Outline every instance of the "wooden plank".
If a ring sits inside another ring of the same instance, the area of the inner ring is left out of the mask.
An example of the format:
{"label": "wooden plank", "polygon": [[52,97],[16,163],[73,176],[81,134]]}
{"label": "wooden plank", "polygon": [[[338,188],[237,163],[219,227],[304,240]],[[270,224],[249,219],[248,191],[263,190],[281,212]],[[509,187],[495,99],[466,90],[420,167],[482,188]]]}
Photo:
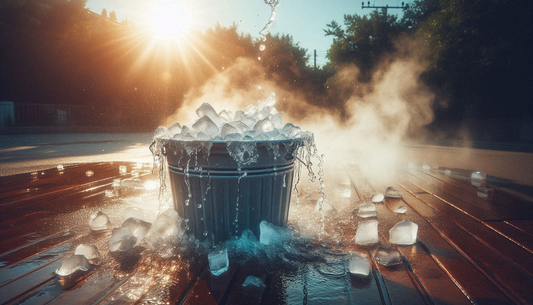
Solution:
{"label": "wooden plank", "polygon": [[416,187],[424,189],[428,193],[440,198],[447,203],[463,213],[467,214],[474,218],[481,220],[501,220],[502,216],[496,214],[485,210],[473,205],[466,202],[443,191],[413,175],[407,173],[398,175],[402,179],[410,182],[410,188],[414,188]]}
{"label": "wooden plank", "polygon": [[498,200],[505,194],[497,194],[496,198],[497,200],[488,201],[477,196],[477,192],[473,194],[458,187],[453,184],[448,183],[434,177],[426,172],[416,171],[409,171],[409,173],[427,182],[441,190],[470,204],[474,205],[484,210],[498,215],[507,219],[511,218],[533,218],[533,212],[529,204],[524,203],[519,200],[515,200],[511,202],[508,200]]}
{"label": "wooden plank", "polygon": [[505,222],[514,227],[528,234],[533,235],[533,220],[507,220]]}
{"label": "wooden plank", "polygon": [[[451,244],[496,286],[506,294],[508,298],[517,302],[533,298],[533,293],[524,288],[532,281],[531,276],[524,274],[528,271],[509,262],[508,258],[501,257],[500,251],[510,252],[501,247],[511,247],[510,251],[521,250],[521,254],[511,254],[511,256],[522,255],[528,252],[480,223],[450,207],[438,199],[430,195],[417,194],[415,199],[411,194],[405,194],[404,200],[422,216]],[[461,281],[461,285],[469,283]],[[403,181],[402,185],[408,182]]]}
{"label": "wooden plank", "polygon": [[510,225],[503,221],[496,221],[492,222],[485,222],[485,225],[491,228],[518,245],[532,253],[533,253],[533,236],[520,230],[515,227]]}
{"label": "wooden plank", "polygon": [[[426,302],[440,304],[466,304],[470,303],[463,293],[432,258],[431,254],[426,252],[424,247],[418,243],[410,246],[397,247],[404,258],[404,263],[407,273],[395,275],[389,281],[393,283],[397,280],[401,280],[400,285],[391,284],[390,289],[386,286],[387,291],[394,291],[394,294],[387,293],[393,304],[405,304],[406,299],[403,296],[409,296],[414,303],[424,303]],[[382,203],[375,204],[378,214],[379,223],[378,228],[383,244],[387,244],[390,229],[394,224],[400,220],[399,216],[393,213]],[[361,174],[353,173],[352,180],[360,185],[367,183]],[[365,196],[375,192],[375,188],[368,184],[370,189]],[[402,289],[405,294],[399,293],[397,289]],[[385,276],[385,286],[388,280]],[[386,276],[393,276],[387,272]]]}

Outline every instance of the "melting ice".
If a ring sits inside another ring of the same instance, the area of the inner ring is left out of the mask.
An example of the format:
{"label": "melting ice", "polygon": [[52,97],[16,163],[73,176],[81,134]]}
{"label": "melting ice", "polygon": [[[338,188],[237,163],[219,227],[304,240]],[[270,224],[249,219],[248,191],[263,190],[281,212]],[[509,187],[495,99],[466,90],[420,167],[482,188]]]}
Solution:
{"label": "melting ice", "polygon": [[407,220],[402,220],[394,225],[389,232],[389,241],[391,244],[404,245],[411,245],[416,243],[418,229],[418,225],[414,223]]}
{"label": "melting ice", "polygon": [[70,275],[79,270],[82,271],[88,271],[90,267],[89,261],[88,260],[85,256],[81,255],[71,255],[63,260],[60,268],[55,271],[58,275],[62,276],[66,276]]}

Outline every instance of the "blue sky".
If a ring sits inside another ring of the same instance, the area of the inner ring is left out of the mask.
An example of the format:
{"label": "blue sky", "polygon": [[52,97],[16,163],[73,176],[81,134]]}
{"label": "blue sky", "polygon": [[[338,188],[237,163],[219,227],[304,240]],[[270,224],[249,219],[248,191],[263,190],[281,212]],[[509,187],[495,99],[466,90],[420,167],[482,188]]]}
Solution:
{"label": "blue sky", "polygon": [[[214,26],[217,22],[224,26],[229,26],[235,22],[238,26],[239,31],[250,34],[254,37],[259,38],[259,32],[270,19],[270,7],[262,0],[87,0],[87,7],[94,12],[100,13],[104,7],[108,12],[115,11],[119,21],[125,18],[135,21],[142,20],[150,6],[156,5],[160,2],[174,1],[187,10],[194,27],[204,29]],[[332,37],[326,37],[323,30],[330,21],[335,20],[342,24],[344,14],[356,14],[360,15],[370,13],[371,9],[362,9],[361,1],[347,0],[281,0],[276,10],[276,25],[270,29],[273,34],[280,33],[292,35],[295,42],[298,42],[300,46],[307,49],[312,59],[313,49],[317,50],[317,63],[321,65],[327,62],[325,56],[332,42]],[[401,5],[401,0],[371,0],[371,5],[379,6],[384,5],[394,6]],[[389,14],[399,14],[402,10],[389,10]],[[402,0],[407,3],[411,0]]]}

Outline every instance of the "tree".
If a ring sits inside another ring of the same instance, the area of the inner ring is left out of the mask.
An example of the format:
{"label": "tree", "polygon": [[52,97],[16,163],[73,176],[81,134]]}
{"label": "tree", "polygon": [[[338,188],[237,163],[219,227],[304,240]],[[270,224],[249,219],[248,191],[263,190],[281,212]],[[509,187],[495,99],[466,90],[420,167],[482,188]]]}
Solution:
{"label": "tree", "polygon": [[107,18],[108,18],[107,10],[105,8],[102,10],[102,14],[101,12],[102,17]]}
{"label": "tree", "polygon": [[109,16],[109,19],[112,21],[117,22],[117,20],[116,13],[113,11],[112,11]]}
{"label": "tree", "polygon": [[395,15],[384,16],[382,12],[374,11],[367,16],[349,15],[344,15],[344,30],[335,20],[328,24],[325,30],[326,36],[334,36],[333,44],[328,52],[328,57],[333,64],[337,66],[350,63],[357,65],[361,71],[361,80],[369,80],[371,71],[383,55],[393,50],[394,46],[393,42],[404,29],[404,25],[399,21]]}

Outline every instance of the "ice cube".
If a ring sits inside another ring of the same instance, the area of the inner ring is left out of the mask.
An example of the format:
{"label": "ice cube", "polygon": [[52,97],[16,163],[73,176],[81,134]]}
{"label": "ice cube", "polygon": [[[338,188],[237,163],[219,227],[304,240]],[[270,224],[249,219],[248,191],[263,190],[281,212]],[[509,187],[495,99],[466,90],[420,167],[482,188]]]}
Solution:
{"label": "ice cube", "polygon": [[180,134],[182,130],[181,126],[179,122],[178,122],[169,127],[169,132],[171,136],[173,136],[177,134]]}
{"label": "ice cube", "polygon": [[218,113],[218,115],[224,122],[228,122],[233,121],[233,119],[231,115],[225,110],[222,110],[222,111]]}
{"label": "ice cube", "polygon": [[90,215],[89,226],[92,231],[97,231],[106,230],[110,228],[111,223],[109,220],[108,215],[100,211],[97,212]]}
{"label": "ice cube", "polygon": [[119,172],[122,176],[123,175],[127,173],[127,166],[125,165],[120,165],[119,168]]}
{"label": "ice cube", "polygon": [[253,129],[257,121],[257,120],[253,119],[255,118],[250,117],[246,117],[242,119],[241,122],[247,126],[247,129]]}
{"label": "ice cube", "polygon": [[480,171],[476,171],[471,174],[471,179],[478,180],[486,180],[486,176],[485,173],[484,173]]}
{"label": "ice cube", "polygon": [[222,127],[222,129],[220,133],[220,136],[224,138],[228,135],[233,134],[238,134],[240,133],[239,130],[232,125],[227,123],[225,123]]}
{"label": "ice cube", "polygon": [[264,133],[275,130],[274,129],[274,126],[270,120],[271,119],[266,118],[257,122],[254,126],[254,130],[260,132],[260,133]]}
{"label": "ice cube", "polygon": [[358,216],[362,218],[376,217],[378,214],[376,208],[374,204],[370,202],[368,202],[359,206]]}
{"label": "ice cube", "polygon": [[125,227],[120,227],[122,228],[113,229],[111,237],[109,241],[109,251],[114,252],[120,252],[127,251],[133,248],[137,243],[137,239],[132,233],[129,228]]}
{"label": "ice cube", "polygon": [[368,276],[370,271],[370,263],[366,254],[355,251],[350,251],[349,262],[349,272],[356,275],[364,276]]}
{"label": "ice cube", "polygon": [[144,212],[142,209],[135,207],[129,207],[125,209],[123,213],[122,219],[125,220],[132,217],[135,218],[143,220],[145,219]]}
{"label": "ice cube", "polygon": [[365,245],[369,245],[377,243],[379,241],[378,234],[378,220],[367,220],[365,221],[360,221],[358,224],[355,239],[356,244]]}
{"label": "ice cube", "polygon": [[94,174],[94,172],[90,170],[86,171],[85,175],[88,177],[92,177]]}
{"label": "ice cube", "polygon": [[70,275],[79,270],[82,271],[88,271],[90,267],[89,261],[85,256],[81,255],[71,255],[63,260],[60,268],[55,271],[59,276],[66,276]]}
{"label": "ice cube", "polygon": [[77,255],[82,255],[88,259],[86,260],[91,260],[98,259],[100,258],[100,254],[96,246],[94,245],[81,244],[76,247],[74,254]]}
{"label": "ice cube", "polygon": [[283,228],[274,225],[270,223],[263,220],[260,224],[260,236],[259,240],[262,244],[267,245],[280,244],[286,237],[286,233]]}
{"label": "ice cube", "polygon": [[[222,121],[215,110],[214,109],[209,103],[203,103],[196,111],[196,113],[200,119],[206,116],[219,128],[221,127],[223,122]],[[205,133],[211,136],[211,134],[204,131],[204,133]],[[204,130],[199,130],[202,131]]]}
{"label": "ice cube", "polygon": [[233,121],[228,123],[230,124],[230,125],[237,129],[239,133],[243,133],[249,130],[250,128],[244,123],[240,121]]}
{"label": "ice cube", "polygon": [[392,187],[387,187],[386,191],[384,196],[387,198],[402,198],[400,191]]}
{"label": "ice cube", "polygon": [[480,187],[477,190],[477,196],[484,199],[489,200],[491,200],[493,196],[493,190],[492,188]]}
{"label": "ice cube", "polygon": [[248,116],[252,116],[256,113],[258,109],[253,105],[248,105],[247,107],[243,109],[243,113]]}
{"label": "ice cube", "polygon": [[274,139],[280,135],[279,131],[275,129],[272,131],[270,131],[263,134],[267,137],[267,138],[271,140]]}
{"label": "ice cube", "polygon": [[286,123],[282,130],[282,134],[289,138],[295,138],[299,133],[300,135],[301,131],[300,127],[294,126],[294,125],[290,123]]}
{"label": "ice cube", "polygon": [[262,294],[262,293],[266,287],[266,286],[260,278],[250,275],[245,279],[245,280],[242,285],[243,288],[247,290],[253,290],[257,291]]}
{"label": "ice cube", "polygon": [[147,235],[150,230],[152,226],[152,224],[143,220],[132,217],[130,217],[122,224],[121,228],[128,228],[131,232],[137,239],[137,241],[136,245],[140,244],[143,238]]}
{"label": "ice cube", "polygon": [[151,229],[145,238],[146,242],[152,250],[156,250],[166,254],[170,254],[173,246],[177,244],[185,232],[179,228],[181,228],[182,219],[174,209],[169,209],[159,215],[155,221]]}
{"label": "ice cube", "polygon": [[196,131],[205,133],[206,134],[213,138],[218,135],[219,131],[220,131],[216,123],[214,123],[212,119],[208,116],[203,116],[192,125],[192,126]]}
{"label": "ice cube", "polygon": [[404,245],[411,245],[415,243],[417,238],[418,225],[414,223],[407,220],[402,220],[394,225],[389,232],[389,241],[391,244]]}
{"label": "ice cube", "polygon": [[162,126],[159,126],[154,133],[153,138],[156,139],[168,139],[172,137],[172,135],[166,127]]}
{"label": "ice cube", "polygon": [[[198,132],[198,131],[195,130],[188,126],[183,126],[181,136],[184,137],[189,136],[195,139]],[[180,136],[178,133],[176,136],[175,134],[173,138],[177,139],[181,138],[178,136]]]}
{"label": "ice cube", "polygon": [[405,206],[398,206],[394,211],[395,213],[400,214],[405,214],[407,210]]}
{"label": "ice cube", "polygon": [[63,171],[64,170],[64,166],[60,164],[61,165],[57,165],[57,170],[59,171]]}
{"label": "ice cube", "polygon": [[378,193],[373,195],[371,201],[374,203],[378,203],[383,202],[384,198],[384,195],[380,193]]}
{"label": "ice cube", "polygon": [[229,266],[229,260],[227,250],[225,247],[224,249],[220,250],[216,250],[209,253],[208,255],[209,267],[211,271],[211,272],[214,276],[218,276],[222,274],[228,270]]}
{"label": "ice cube", "polygon": [[445,175],[447,176],[451,176],[452,173],[451,170],[446,169],[444,172]]}
{"label": "ice cube", "polygon": [[258,104],[259,109],[261,109],[265,107],[271,107],[275,105],[276,103],[276,95],[273,91],[268,98],[264,101],[259,101]]}
{"label": "ice cube", "polygon": [[211,140],[211,137],[206,134],[202,132],[198,132],[196,135],[196,140],[200,140],[205,141]]}
{"label": "ice cube", "polygon": [[430,165],[424,163],[422,166],[422,168],[424,171],[428,171],[431,170],[431,166],[428,166]]}
{"label": "ice cube", "polygon": [[276,128],[282,128],[283,124],[283,122],[280,114],[269,115],[270,122],[271,121],[275,127]]}
{"label": "ice cube", "polygon": [[237,112],[236,110],[234,117],[234,121],[242,121],[246,116],[243,111],[239,110]]}
{"label": "ice cube", "polygon": [[398,250],[398,249],[391,247],[387,245],[380,245],[382,246],[378,247],[374,253],[374,261],[375,261],[384,266],[391,266],[399,264],[403,263],[402,262],[401,256]]}
{"label": "ice cube", "polygon": [[238,141],[242,140],[243,136],[239,133],[235,133],[227,135],[226,135],[224,139],[228,141]]}

